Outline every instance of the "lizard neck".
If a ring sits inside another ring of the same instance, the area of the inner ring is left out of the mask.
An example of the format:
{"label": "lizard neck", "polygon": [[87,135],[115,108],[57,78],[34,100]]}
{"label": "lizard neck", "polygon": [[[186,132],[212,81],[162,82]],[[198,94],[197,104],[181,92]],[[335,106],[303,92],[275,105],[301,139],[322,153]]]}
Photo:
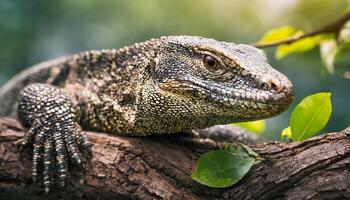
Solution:
{"label": "lizard neck", "polygon": [[79,62],[83,68],[85,66],[84,74],[80,75],[82,80],[82,88],[73,91],[81,91],[80,97],[78,101],[86,112],[82,114],[81,120],[83,125],[89,129],[113,133],[124,133],[133,126],[134,120],[135,107],[138,101],[140,91],[142,90],[144,80],[150,75],[148,71],[149,67],[161,42],[158,38],[137,44],[116,50],[114,49],[88,52],[84,59]]}
{"label": "lizard neck", "polygon": [[153,59],[155,55],[157,50],[162,42],[162,39],[151,39],[149,40],[144,42],[136,43],[131,46],[127,46],[119,49],[115,51],[116,57],[115,61],[121,66],[127,67],[130,66],[134,66],[139,68],[142,67],[149,65],[149,61]]}

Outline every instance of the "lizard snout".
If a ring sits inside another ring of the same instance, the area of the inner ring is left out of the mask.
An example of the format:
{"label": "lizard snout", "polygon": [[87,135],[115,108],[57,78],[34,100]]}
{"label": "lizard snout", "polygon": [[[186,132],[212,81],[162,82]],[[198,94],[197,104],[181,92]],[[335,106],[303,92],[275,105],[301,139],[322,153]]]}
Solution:
{"label": "lizard snout", "polygon": [[280,102],[284,104],[289,104],[293,101],[294,97],[294,91],[293,86],[290,80],[282,74],[278,73],[271,76],[265,77],[264,84],[268,91],[274,91],[275,95],[272,96],[274,96],[273,99]]}
{"label": "lizard snout", "polygon": [[293,87],[290,81],[288,80],[281,80],[276,78],[272,78],[267,81],[267,86],[272,89],[278,92],[279,93],[285,93],[291,95],[293,95]]}

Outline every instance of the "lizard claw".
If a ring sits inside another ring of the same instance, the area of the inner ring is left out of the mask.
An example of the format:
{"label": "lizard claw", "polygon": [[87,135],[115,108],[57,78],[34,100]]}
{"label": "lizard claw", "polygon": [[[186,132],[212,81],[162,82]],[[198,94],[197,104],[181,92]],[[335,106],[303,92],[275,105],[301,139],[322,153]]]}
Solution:
{"label": "lizard claw", "polygon": [[28,140],[26,139],[28,135],[35,135],[34,139],[33,158],[32,174],[34,183],[38,180],[38,173],[40,161],[43,161],[44,168],[43,175],[43,182],[46,194],[48,193],[52,184],[53,177],[52,168],[54,167],[53,164],[56,163],[58,176],[60,185],[62,187],[66,185],[68,169],[67,160],[70,159],[77,164],[81,164],[81,156],[78,148],[77,147],[77,142],[73,136],[73,135],[81,133],[71,132],[74,130],[69,130],[69,128],[58,129],[59,123],[54,125],[54,127],[40,127],[34,126],[30,129],[25,137],[21,140],[21,145],[29,144]]}
{"label": "lizard claw", "polygon": [[[90,145],[85,134],[81,132],[81,128],[75,121],[75,117],[73,106],[69,98],[59,89],[49,85],[43,84],[32,84],[23,89],[21,99],[19,103],[19,115],[24,122],[29,122],[30,128],[25,137],[18,142],[23,145],[29,144],[33,144],[33,159],[32,174],[34,183],[39,180],[38,175],[39,166],[43,161],[43,184],[46,193],[49,193],[53,182],[53,177],[58,177],[60,186],[63,187],[66,185],[68,173],[68,159],[77,165],[82,164],[81,153],[79,147],[91,152]],[[57,167],[57,175],[54,175],[53,167]],[[31,110],[35,107],[42,109]]]}
{"label": "lizard claw", "polygon": [[[43,182],[46,193],[49,193],[53,182],[53,165],[56,164],[58,177],[60,186],[63,187],[66,185],[68,173],[68,158],[75,164],[79,165],[83,164],[78,146],[84,148],[87,152],[91,152],[91,146],[89,143],[85,134],[81,132],[76,131],[80,129],[71,128],[70,126],[63,126],[67,128],[62,128],[60,123],[56,123],[53,127],[39,127],[33,126],[28,132],[25,137],[18,142],[21,146],[23,145],[30,144],[26,138],[29,135],[35,135],[33,138],[34,142],[33,153],[33,162],[32,171],[33,181],[37,183],[39,174],[38,171],[40,162],[43,161],[44,168],[43,175]],[[80,126],[76,124],[72,127]]]}

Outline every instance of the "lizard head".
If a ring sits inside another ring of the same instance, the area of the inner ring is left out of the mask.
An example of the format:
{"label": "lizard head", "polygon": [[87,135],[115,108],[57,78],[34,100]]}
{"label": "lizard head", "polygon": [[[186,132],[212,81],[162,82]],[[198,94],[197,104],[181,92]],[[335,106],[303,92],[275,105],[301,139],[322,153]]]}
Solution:
{"label": "lizard head", "polygon": [[155,86],[154,92],[158,99],[168,101],[167,104],[171,104],[177,106],[179,111],[190,116],[197,117],[202,117],[208,121],[214,120],[213,124],[253,120],[271,117],[276,115],[287,109],[293,99],[293,87],[288,78],[270,66],[265,54],[262,50],[247,45],[216,41],[216,40],[199,37],[189,36],[169,36],[161,38],[163,41],[156,55],[153,82]]}

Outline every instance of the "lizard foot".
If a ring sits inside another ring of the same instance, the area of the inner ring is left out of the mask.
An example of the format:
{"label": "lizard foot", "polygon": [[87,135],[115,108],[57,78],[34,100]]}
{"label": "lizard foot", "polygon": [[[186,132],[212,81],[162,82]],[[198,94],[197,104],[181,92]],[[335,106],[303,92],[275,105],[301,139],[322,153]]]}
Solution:
{"label": "lizard foot", "polygon": [[82,163],[79,147],[86,149],[91,155],[91,146],[88,141],[86,135],[82,132],[80,127],[76,122],[75,110],[71,98],[62,92],[59,88],[46,84],[31,84],[23,89],[21,92],[18,110],[18,115],[24,124],[30,128],[26,135],[22,140],[22,145],[33,144],[33,162],[32,173],[34,182],[38,180],[39,163],[43,162],[43,182],[46,194],[48,193],[53,182],[54,173],[53,166],[57,166],[57,174],[59,181],[61,187],[65,186],[67,180],[68,168],[68,158],[76,164]]}

